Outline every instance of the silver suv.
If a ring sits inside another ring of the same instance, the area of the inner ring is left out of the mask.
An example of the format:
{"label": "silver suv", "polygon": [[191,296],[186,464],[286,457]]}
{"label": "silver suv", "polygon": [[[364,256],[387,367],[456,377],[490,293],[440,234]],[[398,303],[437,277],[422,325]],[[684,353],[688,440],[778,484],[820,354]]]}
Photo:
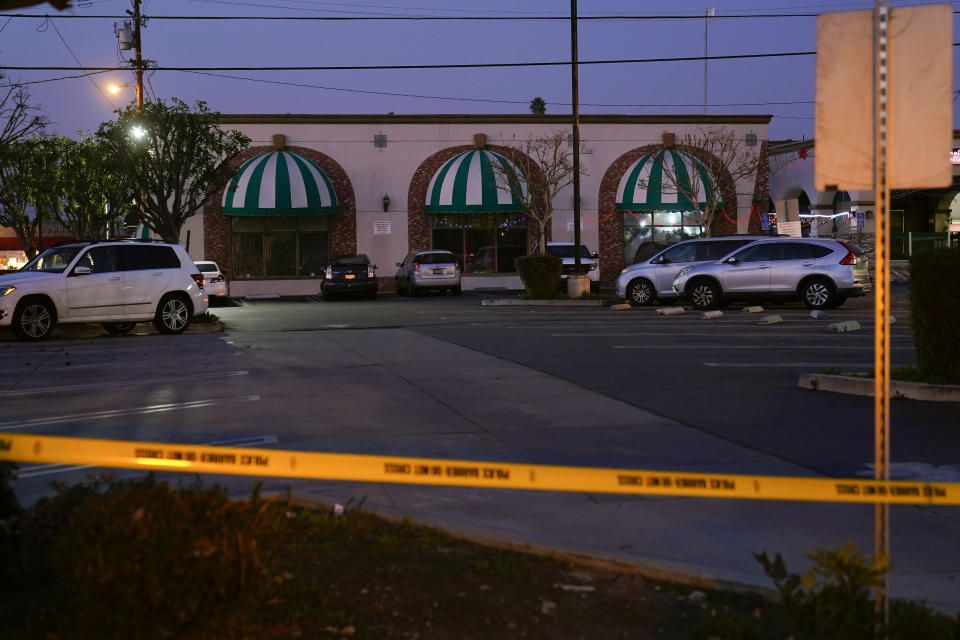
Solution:
{"label": "silver suv", "polygon": [[754,242],[722,260],[684,267],[678,274],[673,283],[674,294],[684,296],[696,309],[711,309],[731,300],[743,300],[800,299],[810,309],[821,309],[839,306],[849,297],[865,296],[871,287],[867,260],[857,246],[836,240],[812,238],[772,238],[768,240]]}
{"label": "silver suv", "polygon": [[184,332],[194,315],[207,311],[208,299],[201,285],[203,277],[183,247],[176,244],[153,242],[108,241],[104,242],[62,244],[43,251],[17,272],[0,277],[0,326],[10,326],[17,337],[27,340],[40,340],[48,337],[57,323],[101,323],[106,330],[119,334],[130,332],[137,322],[152,320],[156,329],[162,333],[173,334]]}
{"label": "silver suv", "polygon": [[672,287],[674,278],[680,270],[694,263],[717,260],[750,243],[770,236],[747,236],[726,236],[685,240],[662,249],[649,258],[624,268],[616,282],[616,295],[634,305],[648,305],[658,300],[669,301],[678,297]]}
{"label": "silver suv", "polygon": [[454,295],[461,295],[461,275],[460,266],[452,252],[440,249],[412,251],[400,263],[396,263],[397,269],[395,275],[396,291],[398,295],[404,291],[412,298],[420,292],[424,292],[432,290],[448,291]]}

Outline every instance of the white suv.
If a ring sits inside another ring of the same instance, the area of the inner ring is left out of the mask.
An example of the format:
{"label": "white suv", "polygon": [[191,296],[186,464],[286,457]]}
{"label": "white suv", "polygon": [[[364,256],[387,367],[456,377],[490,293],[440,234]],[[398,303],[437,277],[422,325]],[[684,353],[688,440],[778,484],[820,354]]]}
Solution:
{"label": "white suv", "polygon": [[0,326],[11,326],[17,337],[27,340],[40,340],[49,336],[56,323],[101,323],[106,330],[120,334],[129,332],[137,322],[152,320],[158,331],[169,334],[181,333],[186,329],[193,315],[205,312],[209,301],[202,287],[202,275],[181,245],[156,242],[105,241],[105,242],[61,244],[44,251],[15,273],[0,276]]}
{"label": "white suv", "polygon": [[[571,275],[575,273],[576,261],[573,242],[547,241],[546,250],[548,254],[560,258],[562,262],[562,268],[561,279],[565,280]],[[580,255],[581,271],[589,277],[591,291],[596,292],[599,288],[600,273],[599,266],[599,256],[597,252],[590,252],[585,244],[580,244]],[[533,249],[532,254],[537,254],[539,249],[539,243]]]}

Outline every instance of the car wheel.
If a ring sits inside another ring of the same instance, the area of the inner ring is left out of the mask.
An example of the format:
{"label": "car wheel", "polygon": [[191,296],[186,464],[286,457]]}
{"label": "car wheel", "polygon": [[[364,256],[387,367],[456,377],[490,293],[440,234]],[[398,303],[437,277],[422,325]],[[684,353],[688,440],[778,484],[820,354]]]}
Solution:
{"label": "car wheel", "polygon": [[458,286],[453,289],[453,295],[458,296],[462,295],[461,294],[462,290],[461,286]]}
{"label": "car wheel", "polygon": [[830,308],[836,308],[841,306],[846,301],[847,297],[846,295],[836,295],[834,301],[831,303]]}
{"label": "car wheel", "polygon": [[645,279],[639,278],[630,282],[627,288],[627,300],[632,304],[638,306],[644,306],[652,304],[656,298],[656,293],[651,282]]}
{"label": "car wheel", "polygon": [[395,295],[399,296],[402,295],[402,290],[400,285],[400,281],[398,277],[396,277],[395,280]]}
{"label": "car wheel", "polygon": [[590,285],[590,289],[591,293],[597,293],[599,290],[599,286],[600,286],[599,282],[597,282],[591,281]]}
{"label": "car wheel", "polygon": [[112,322],[114,323],[102,323],[103,328],[110,333],[120,335],[128,333],[135,327],[136,323],[134,322],[128,322],[118,323]]}
{"label": "car wheel", "polygon": [[38,341],[47,338],[51,333],[56,320],[54,310],[49,302],[39,298],[29,299],[20,302],[15,311],[12,320],[12,327],[16,336],[21,339],[31,341]]}
{"label": "car wheel", "polygon": [[178,334],[183,332],[187,327],[190,321],[190,309],[187,302],[180,294],[168,294],[160,300],[153,322],[154,326],[160,333],[169,334]]}
{"label": "car wheel", "polygon": [[820,309],[831,308],[834,303],[836,295],[833,286],[828,280],[821,278],[816,278],[806,282],[802,287],[801,296],[806,307],[810,309]]}
{"label": "car wheel", "polygon": [[370,293],[366,296],[370,299],[376,299],[378,296],[378,292],[376,288],[373,288]]}
{"label": "car wheel", "polygon": [[720,291],[718,285],[709,280],[697,280],[687,287],[687,297],[693,306],[699,310],[708,310],[716,308],[719,304],[720,300]]}
{"label": "car wheel", "polygon": [[412,280],[408,280],[407,283],[407,290],[408,296],[412,298],[416,296],[416,290],[413,284]]}

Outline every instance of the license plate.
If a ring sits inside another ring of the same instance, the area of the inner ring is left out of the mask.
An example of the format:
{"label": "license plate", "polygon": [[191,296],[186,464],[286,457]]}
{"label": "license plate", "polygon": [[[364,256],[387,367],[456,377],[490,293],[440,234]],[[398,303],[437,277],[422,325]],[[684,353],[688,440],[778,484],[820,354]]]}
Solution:
{"label": "license plate", "polygon": [[437,268],[433,269],[433,274],[436,275],[442,275],[443,273],[443,269],[441,268]]}
{"label": "license plate", "polygon": [[349,280],[355,278],[355,274],[345,274],[345,279]]}

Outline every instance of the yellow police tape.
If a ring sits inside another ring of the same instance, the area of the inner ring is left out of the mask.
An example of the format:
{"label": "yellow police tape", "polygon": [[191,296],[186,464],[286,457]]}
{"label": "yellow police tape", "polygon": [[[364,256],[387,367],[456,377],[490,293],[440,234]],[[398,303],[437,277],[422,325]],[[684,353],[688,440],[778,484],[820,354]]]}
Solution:
{"label": "yellow police tape", "polygon": [[15,434],[0,435],[0,461],[12,461],[240,475],[369,482],[380,482],[532,490],[593,492],[647,495],[744,499],[909,504],[960,505],[960,483],[891,481],[740,475],[676,471],[578,467],[387,456],[322,453],[282,450],[171,444]]}

